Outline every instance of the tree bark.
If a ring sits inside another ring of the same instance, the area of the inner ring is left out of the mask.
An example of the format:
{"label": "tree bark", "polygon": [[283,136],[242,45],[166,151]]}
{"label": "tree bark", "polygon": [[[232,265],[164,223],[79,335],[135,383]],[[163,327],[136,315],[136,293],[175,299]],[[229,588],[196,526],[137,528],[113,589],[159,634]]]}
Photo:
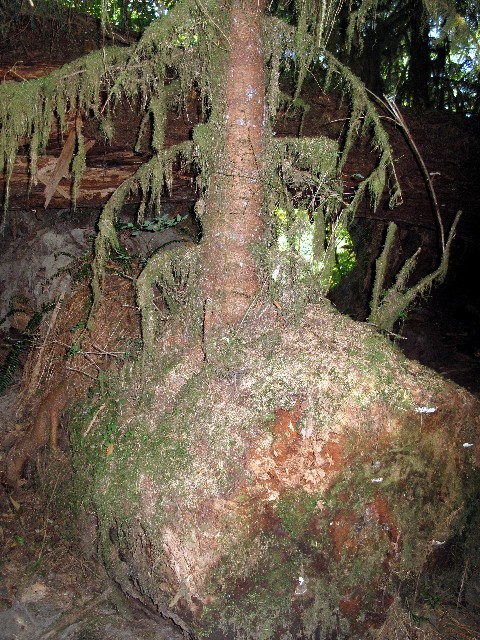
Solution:
{"label": "tree bark", "polygon": [[202,252],[202,285],[205,302],[204,333],[206,342],[232,328],[240,322],[251,305],[259,286],[255,263],[251,251],[252,245],[260,241],[264,233],[264,182],[263,178],[265,119],[265,79],[261,40],[260,23],[264,8],[264,0],[234,0],[230,33],[230,54],[225,85],[226,108],[225,117],[225,155],[212,173],[205,214],[202,220],[204,237]]}
{"label": "tree bark", "polygon": [[412,106],[422,109],[428,108],[430,104],[428,87],[430,79],[430,59],[429,36],[429,26],[421,0],[414,0],[411,4],[411,22],[410,59],[408,72],[409,78],[408,82],[412,101]]}

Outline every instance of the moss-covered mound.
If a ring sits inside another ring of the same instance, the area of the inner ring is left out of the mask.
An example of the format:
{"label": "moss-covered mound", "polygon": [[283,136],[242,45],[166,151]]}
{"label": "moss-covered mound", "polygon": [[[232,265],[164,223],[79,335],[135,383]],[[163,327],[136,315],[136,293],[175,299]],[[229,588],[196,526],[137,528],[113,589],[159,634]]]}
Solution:
{"label": "moss-covered mound", "polygon": [[470,508],[479,495],[476,463],[480,407],[474,398],[400,355],[398,351],[370,327],[352,322],[328,306],[311,306],[296,327],[260,327],[262,310],[246,319],[242,330],[225,342],[222,358],[209,365],[200,352],[172,347],[154,360],[131,365],[75,412],[71,422],[78,495],[97,513],[99,550],[106,567],[124,591],[152,605],[198,636],[266,639],[341,637],[377,622],[397,592],[399,583],[420,573],[445,543],[464,532]]}

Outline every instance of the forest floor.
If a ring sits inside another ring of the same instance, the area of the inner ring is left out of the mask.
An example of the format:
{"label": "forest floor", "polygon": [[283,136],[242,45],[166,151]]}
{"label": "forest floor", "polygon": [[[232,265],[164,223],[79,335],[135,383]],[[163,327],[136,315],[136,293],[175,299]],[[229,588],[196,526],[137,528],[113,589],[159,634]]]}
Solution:
{"label": "forest floor", "polygon": [[[173,624],[150,611],[139,603],[127,599],[107,577],[100,563],[82,555],[82,541],[78,537],[73,519],[66,510],[59,513],[55,507],[55,495],[46,495],[39,487],[40,480],[37,472],[43,463],[39,460],[34,473],[28,474],[24,486],[12,492],[0,486],[0,640],[180,640],[184,635]],[[5,425],[5,419],[14,403],[15,387],[1,397],[0,408],[0,419]],[[5,436],[2,432],[0,449],[5,443]]]}

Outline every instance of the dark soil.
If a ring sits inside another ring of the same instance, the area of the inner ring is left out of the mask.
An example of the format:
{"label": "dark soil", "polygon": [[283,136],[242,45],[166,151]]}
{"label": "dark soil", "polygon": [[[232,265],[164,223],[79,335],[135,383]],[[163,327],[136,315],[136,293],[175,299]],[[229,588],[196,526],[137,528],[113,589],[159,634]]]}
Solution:
{"label": "dark soil", "polygon": [[400,337],[399,346],[408,357],[416,360],[440,373],[445,377],[464,387],[474,394],[480,397],[480,304],[467,295],[463,296],[454,295],[451,290],[445,288],[433,292],[431,298],[411,310],[406,321],[399,330]]}

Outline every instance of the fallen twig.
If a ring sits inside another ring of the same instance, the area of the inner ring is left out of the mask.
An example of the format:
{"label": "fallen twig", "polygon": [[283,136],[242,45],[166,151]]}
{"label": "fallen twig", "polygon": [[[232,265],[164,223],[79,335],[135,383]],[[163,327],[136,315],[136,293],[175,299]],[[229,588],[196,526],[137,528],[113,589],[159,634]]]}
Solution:
{"label": "fallen twig", "polygon": [[440,236],[442,253],[445,251],[445,237],[442,219],[440,209],[430,173],[427,168],[423,159],[403,116],[393,98],[385,96],[383,100],[376,95],[370,92],[386,111],[392,115],[394,123],[398,125],[403,133],[419,167],[426,184],[427,188],[438,223]]}

